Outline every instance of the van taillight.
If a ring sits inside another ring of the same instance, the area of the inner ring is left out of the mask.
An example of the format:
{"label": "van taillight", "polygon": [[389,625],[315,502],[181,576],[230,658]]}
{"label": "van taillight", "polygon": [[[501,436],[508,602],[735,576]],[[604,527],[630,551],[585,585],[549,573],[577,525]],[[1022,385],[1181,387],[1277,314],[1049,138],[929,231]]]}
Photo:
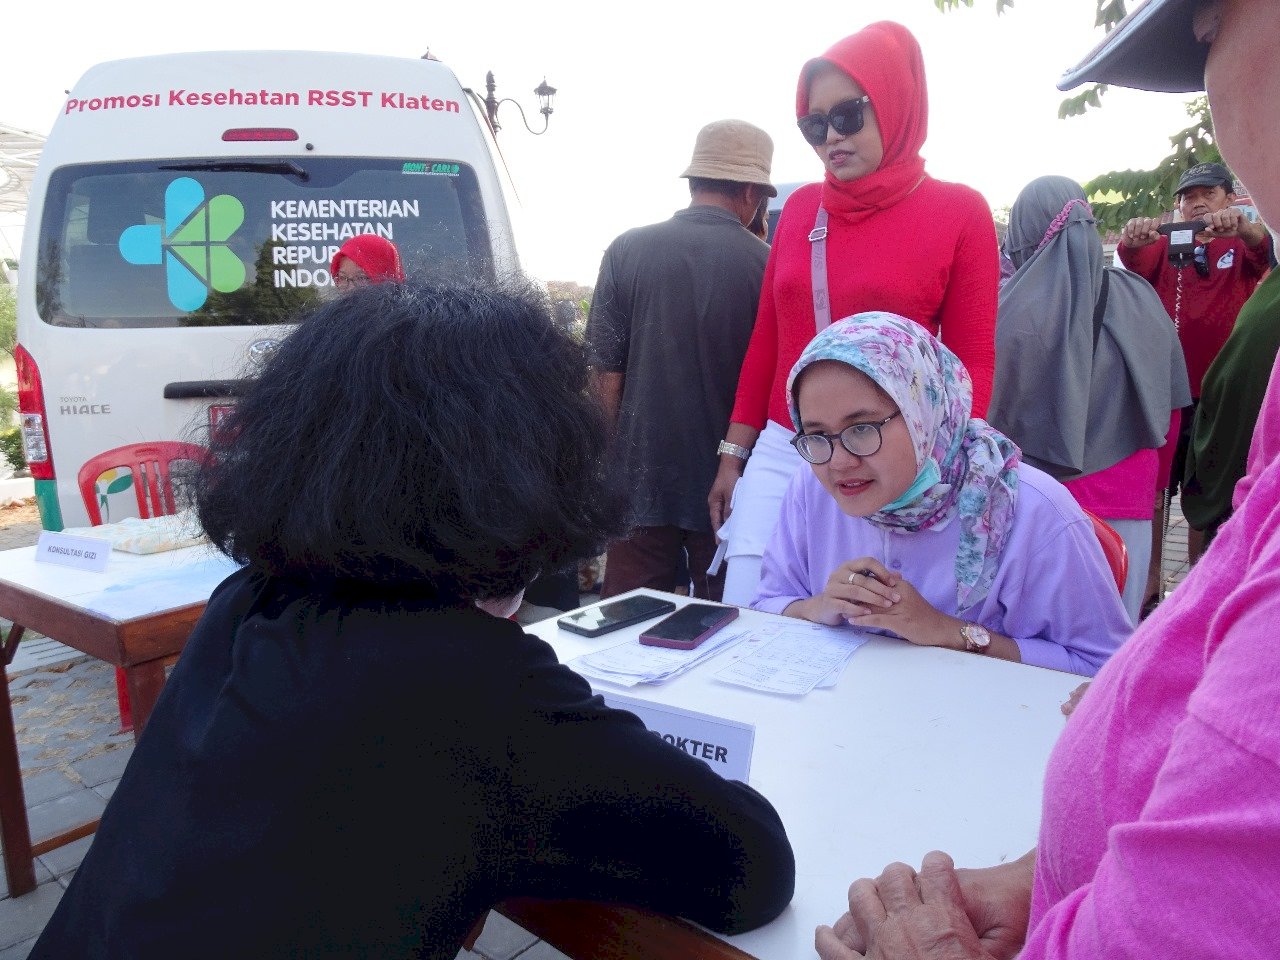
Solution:
{"label": "van taillight", "polygon": [[258,141],[297,141],[300,137],[295,130],[287,128],[234,128],[224,131],[221,139],[225,142]]}
{"label": "van taillight", "polygon": [[39,370],[33,358],[23,346],[19,345],[14,350],[20,417],[20,427],[25,457],[34,480],[53,480],[54,474],[47,429],[45,404]]}

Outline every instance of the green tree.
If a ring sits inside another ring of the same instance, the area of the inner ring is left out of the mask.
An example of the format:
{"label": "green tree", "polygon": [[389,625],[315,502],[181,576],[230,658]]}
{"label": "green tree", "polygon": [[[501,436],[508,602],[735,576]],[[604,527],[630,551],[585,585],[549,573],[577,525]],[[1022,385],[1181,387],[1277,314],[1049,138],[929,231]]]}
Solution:
{"label": "green tree", "polygon": [[[1187,112],[1192,122],[1188,127],[1169,137],[1171,152],[1151,170],[1113,171],[1097,175],[1084,184],[1102,232],[1118,232],[1127,220],[1136,216],[1156,216],[1176,205],[1176,183],[1182,171],[1196,163],[1220,160],[1206,98],[1201,96],[1188,103]],[[1108,89],[1106,84],[1091,84],[1078,93],[1063,100],[1059,108],[1059,117],[1066,119],[1100,107],[1102,98]],[[1127,13],[1126,0],[1095,0],[1095,25],[1109,32]],[[942,13],[963,6],[973,8],[974,0],[933,0]],[[1013,7],[1015,0],[995,0],[998,15]]]}
{"label": "green tree", "polygon": [[[0,349],[12,359],[16,345],[16,299],[15,288],[8,284],[0,284]],[[0,390],[0,430],[7,428],[17,410],[17,395],[13,390],[7,388]]]}
{"label": "green tree", "polygon": [[12,358],[16,344],[16,328],[17,322],[16,295],[14,286],[3,284],[0,288],[0,349]]}

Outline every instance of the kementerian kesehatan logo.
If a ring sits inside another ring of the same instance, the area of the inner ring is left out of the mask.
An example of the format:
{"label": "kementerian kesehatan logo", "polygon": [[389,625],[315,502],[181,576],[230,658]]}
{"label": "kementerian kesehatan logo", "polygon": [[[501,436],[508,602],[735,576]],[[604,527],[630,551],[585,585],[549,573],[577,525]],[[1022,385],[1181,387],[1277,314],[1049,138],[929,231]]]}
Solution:
{"label": "kementerian kesehatan logo", "polygon": [[127,262],[137,265],[165,265],[168,295],[172,304],[182,311],[194,311],[204,304],[210,291],[231,292],[243,285],[246,275],[245,264],[224,244],[244,222],[243,204],[231,195],[218,195],[207,201],[202,185],[192,178],[184,177],[173,180],[165,191],[165,224],[142,223],[123,230],[118,242],[120,253]]}

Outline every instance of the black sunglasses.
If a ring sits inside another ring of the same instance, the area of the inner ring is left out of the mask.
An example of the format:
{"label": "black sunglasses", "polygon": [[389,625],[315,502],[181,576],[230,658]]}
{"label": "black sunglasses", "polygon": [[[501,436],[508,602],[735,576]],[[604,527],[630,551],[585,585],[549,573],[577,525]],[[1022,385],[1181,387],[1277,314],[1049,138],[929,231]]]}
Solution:
{"label": "black sunglasses", "polygon": [[1205,245],[1197,245],[1194,250],[1193,258],[1194,266],[1198,275],[1203,278],[1207,278],[1210,274],[1210,269],[1207,260],[1207,251]]}
{"label": "black sunglasses", "polygon": [[842,136],[849,136],[857,133],[863,128],[865,120],[865,106],[870,103],[870,97],[865,95],[859,98],[844,101],[836,105],[827,113],[813,113],[797,119],[797,125],[804,139],[812,146],[820,146],[827,140],[829,126]]}

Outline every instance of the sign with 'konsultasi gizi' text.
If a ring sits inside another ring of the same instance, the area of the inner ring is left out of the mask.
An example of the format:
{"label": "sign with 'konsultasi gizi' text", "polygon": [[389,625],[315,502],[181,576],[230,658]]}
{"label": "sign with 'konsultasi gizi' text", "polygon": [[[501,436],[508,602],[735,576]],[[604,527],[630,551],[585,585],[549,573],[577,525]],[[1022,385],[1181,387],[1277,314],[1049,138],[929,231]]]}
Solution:
{"label": "sign with 'konsultasi gizi' text", "polygon": [[47,562],[93,572],[105,572],[112,548],[111,542],[105,539],[77,536],[69,534],[45,531],[40,534],[35,556],[36,562]]}
{"label": "sign with 'konsultasi gizi' text", "polygon": [[754,726],[668,705],[653,703],[610,692],[597,691],[609,707],[627,711],[636,715],[650,732],[680,750],[702,761],[725,779],[748,782],[754,739]]}

